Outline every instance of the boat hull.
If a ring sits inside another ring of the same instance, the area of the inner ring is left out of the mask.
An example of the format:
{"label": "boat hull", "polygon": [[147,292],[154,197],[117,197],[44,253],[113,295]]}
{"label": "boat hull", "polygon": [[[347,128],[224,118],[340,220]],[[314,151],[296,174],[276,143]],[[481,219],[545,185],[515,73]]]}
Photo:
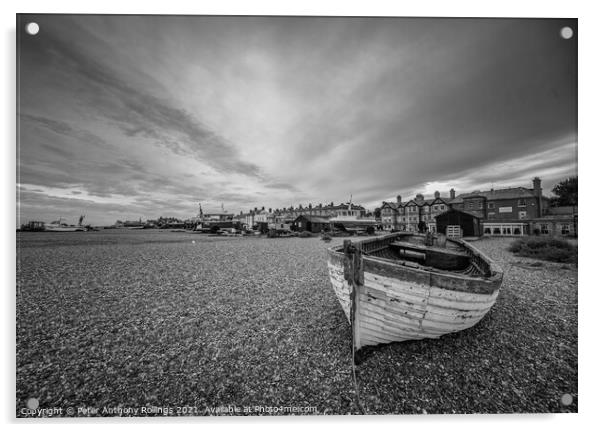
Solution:
{"label": "boat hull", "polygon": [[349,277],[350,269],[349,259],[340,249],[334,248],[328,250],[328,267],[331,284],[348,320],[352,324],[355,349],[366,346],[428,338],[438,338],[443,335],[464,330],[475,325],[487,314],[497,299],[502,278],[499,269],[489,278],[478,278],[440,272],[432,272],[404,266],[391,261],[368,256],[362,257],[359,277],[355,281]]}

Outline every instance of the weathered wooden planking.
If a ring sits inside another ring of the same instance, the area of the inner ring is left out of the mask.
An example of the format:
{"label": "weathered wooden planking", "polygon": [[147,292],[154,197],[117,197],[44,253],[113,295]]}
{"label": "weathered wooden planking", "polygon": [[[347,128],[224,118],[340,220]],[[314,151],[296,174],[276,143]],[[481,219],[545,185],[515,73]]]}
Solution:
{"label": "weathered wooden planking", "polygon": [[336,295],[349,322],[351,319],[350,315],[351,307],[351,287],[344,278],[343,269],[341,266],[334,265],[329,263],[328,267],[329,271],[330,280]]}
{"label": "weathered wooden planking", "polygon": [[412,283],[407,281],[388,277],[366,271],[364,274],[364,284],[372,286],[376,286],[384,290],[389,290],[398,294],[422,298],[426,298],[429,294],[430,285],[418,282]]}

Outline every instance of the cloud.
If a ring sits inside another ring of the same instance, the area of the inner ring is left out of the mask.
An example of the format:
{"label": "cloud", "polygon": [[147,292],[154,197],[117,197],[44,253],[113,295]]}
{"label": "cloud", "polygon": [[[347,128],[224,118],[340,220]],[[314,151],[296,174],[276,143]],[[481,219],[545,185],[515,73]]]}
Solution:
{"label": "cloud", "polygon": [[[80,96],[89,99],[89,107],[117,124],[128,138],[137,135],[153,139],[155,144],[166,147],[177,154],[193,157],[225,173],[235,172],[257,177],[261,174],[257,166],[240,160],[233,145],[183,109],[176,107],[144,90],[139,90],[134,84],[124,81],[107,65],[98,61],[75,44],[64,40],[58,35],[47,31],[37,49],[47,65],[52,64],[59,68],[76,83],[85,89]],[[57,133],[74,136],[91,143],[99,140],[94,135],[75,130],[64,122],[34,116],[26,114],[25,118],[42,124]]]}
{"label": "cloud", "polygon": [[[26,113],[18,113],[21,128],[27,128],[29,123],[31,125],[45,128],[57,134],[77,139],[86,145],[94,145],[101,146],[105,144],[104,140],[89,132],[72,126],[68,123],[63,121],[59,121],[46,117],[33,115]],[[55,147],[47,146],[54,151],[60,152],[61,150]]]}

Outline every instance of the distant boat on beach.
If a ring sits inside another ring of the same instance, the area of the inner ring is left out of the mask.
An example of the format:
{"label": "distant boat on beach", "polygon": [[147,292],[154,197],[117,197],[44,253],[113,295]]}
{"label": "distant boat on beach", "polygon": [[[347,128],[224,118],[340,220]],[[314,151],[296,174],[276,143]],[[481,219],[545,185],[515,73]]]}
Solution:
{"label": "distant boat on beach", "polygon": [[80,224],[83,220],[83,216],[80,216],[79,223],[78,225],[69,225],[63,222],[61,217],[57,220],[45,225],[45,231],[54,232],[67,232],[86,231],[85,227]]}
{"label": "distant boat on beach", "polygon": [[352,195],[346,209],[338,209],[335,216],[329,219],[329,223],[336,229],[340,229],[344,231],[353,232],[361,232],[366,230],[370,227],[376,228],[377,222],[375,218],[366,216],[363,215],[363,208],[352,204]]}
{"label": "distant boat on beach", "polygon": [[364,346],[427,338],[435,338],[472,327],[484,317],[496,301],[502,281],[503,273],[495,263],[473,246],[460,239],[438,239],[429,233],[427,236],[401,232],[354,243],[348,240],[343,245],[328,249],[328,267],[331,284],[352,328],[354,349],[358,350]]}

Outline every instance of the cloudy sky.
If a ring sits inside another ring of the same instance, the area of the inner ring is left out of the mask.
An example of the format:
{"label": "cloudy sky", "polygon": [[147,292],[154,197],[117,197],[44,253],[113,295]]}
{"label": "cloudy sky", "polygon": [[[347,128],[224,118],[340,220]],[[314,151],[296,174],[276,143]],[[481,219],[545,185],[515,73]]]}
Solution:
{"label": "cloudy sky", "polygon": [[[62,217],[73,224],[81,213],[93,224],[113,223],[117,219],[194,216],[200,201],[207,212],[222,206],[231,211],[347,200],[352,192],[355,201],[371,208],[402,193],[405,199],[419,192],[428,196],[438,189],[445,197],[452,186],[459,192],[521,185],[529,187],[534,176],[541,176],[546,194],[560,180],[577,173],[577,20],[340,18],[267,17],[31,16],[20,16],[18,63],[19,70],[18,223],[32,219],[49,221]],[[25,33],[24,24],[31,21],[39,23],[40,31],[35,37]],[[560,29],[570,25],[576,33],[569,41],[561,37]]]}

